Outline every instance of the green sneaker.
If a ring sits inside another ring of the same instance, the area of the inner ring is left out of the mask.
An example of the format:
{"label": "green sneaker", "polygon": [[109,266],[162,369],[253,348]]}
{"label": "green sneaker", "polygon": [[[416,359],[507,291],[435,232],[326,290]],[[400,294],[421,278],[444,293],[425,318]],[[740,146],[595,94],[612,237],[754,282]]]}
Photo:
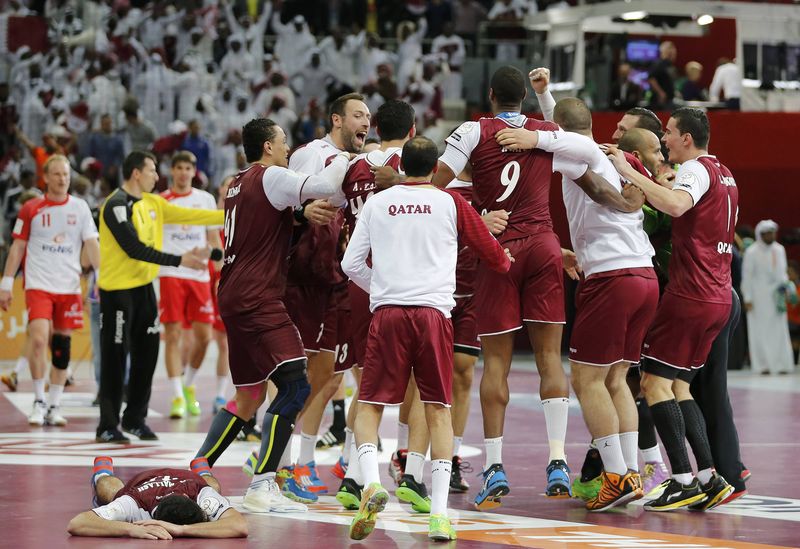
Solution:
{"label": "green sneaker", "polygon": [[363,490],[360,506],[352,521],[349,532],[350,538],[354,540],[364,540],[374,529],[377,518],[377,514],[384,509],[388,501],[389,493],[378,483],[373,483]]}
{"label": "green sneaker", "polygon": [[437,515],[439,514],[429,516],[429,539],[436,541],[447,541],[456,540],[457,536],[455,531],[452,527],[448,517],[444,515]]}
{"label": "green sneaker", "polygon": [[423,483],[419,483],[415,481],[412,475],[408,474],[403,474],[398,488],[396,489],[395,494],[400,501],[406,503],[410,503],[413,510],[419,513],[430,513],[431,500],[427,493],[426,487]]}
{"label": "green sneaker", "polygon": [[597,497],[602,485],[602,476],[598,476],[590,480],[583,482],[580,477],[576,477],[572,485],[572,490],[574,497],[578,498],[584,501],[588,501]]}
{"label": "green sneaker", "polygon": [[341,485],[336,495],[336,500],[347,510],[357,510],[360,506],[363,487],[358,485],[353,479],[345,477],[342,481]]}
{"label": "green sneaker", "polygon": [[172,399],[172,404],[170,412],[170,418],[177,419],[183,418],[186,413],[186,400],[181,397],[176,397]]}
{"label": "green sneaker", "polygon": [[183,391],[186,404],[186,408],[188,412],[191,416],[199,416],[201,413],[200,405],[196,398],[196,389],[194,385],[189,386],[184,386]]}

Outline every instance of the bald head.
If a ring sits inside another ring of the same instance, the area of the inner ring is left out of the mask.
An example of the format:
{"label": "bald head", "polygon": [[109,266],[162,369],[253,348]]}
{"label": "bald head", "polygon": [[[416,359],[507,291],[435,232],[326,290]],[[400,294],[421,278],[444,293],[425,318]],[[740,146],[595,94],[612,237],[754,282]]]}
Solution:
{"label": "bald head", "polygon": [[632,128],[625,133],[620,139],[618,144],[620,149],[635,155],[652,174],[658,173],[659,168],[664,160],[659,139],[652,131],[641,128]]}
{"label": "bald head", "polygon": [[591,112],[583,101],[577,98],[566,98],[561,100],[556,104],[553,115],[554,121],[566,131],[581,133],[587,133],[591,132],[592,124]]}

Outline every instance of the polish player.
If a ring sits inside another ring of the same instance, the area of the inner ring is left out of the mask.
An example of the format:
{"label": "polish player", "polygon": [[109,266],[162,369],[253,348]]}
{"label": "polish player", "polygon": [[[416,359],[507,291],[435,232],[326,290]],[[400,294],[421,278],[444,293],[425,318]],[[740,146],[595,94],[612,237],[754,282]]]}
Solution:
{"label": "polish player", "polygon": [[[214,311],[211,293],[209,271],[191,269],[184,267],[161,266],[159,274],[160,284],[160,319],[164,329],[165,351],[165,364],[173,393],[170,417],[180,419],[187,413],[193,416],[199,415],[201,410],[197,401],[194,378],[203,361],[211,335]],[[172,186],[160,195],[173,204],[187,208],[216,209],[216,201],[208,192],[192,187],[192,181],[196,173],[196,156],[188,151],[179,151],[173,155],[171,162]],[[180,255],[196,247],[205,248],[209,245],[218,250],[222,247],[218,227],[210,226],[164,224],[163,252]],[[190,327],[192,332],[189,360],[184,377],[180,345],[184,325]]]}
{"label": "polish player", "polygon": [[252,480],[243,500],[245,508],[257,512],[281,512],[304,511],[306,506],[283,496],[275,480],[281,456],[290,439],[296,417],[303,407],[310,392],[306,371],[306,357],[298,331],[290,319],[282,302],[286,281],[288,256],[294,217],[292,208],[300,207],[307,199],[327,198],[339,190],[350,159],[349,153],[339,152],[318,175],[306,175],[288,169],[288,147],[284,131],[271,120],[258,118],[245,125],[242,132],[245,154],[251,166],[238,174],[229,187],[225,202],[225,253],[218,294],[219,309],[228,335],[230,370],[237,394],[213,419],[210,429],[197,457],[205,457],[212,466],[265,399],[268,380],[273,382],[278,391],[264,415],[262,441]]}
{"label": "polish player", "polygon": [[[60,401],[66,380],[70,357],[72,331],[84,327],[80,281],[81,272],[81,251],[84,246],[92,267],[97,270],[99,263],[98,233],[87,202],[68,194],[70,183],[70,163],[64,155],[51,155],[43,165],[43,175],[46,186],[45,196],[27,201],[19,213],[12,233],[13,243],[9,251],[0,288],[0,306],[6,311],[11,303],[14,277],[25,257],[25,295],[28,318],[28,335],[31,351],[29,359],[34,391],[33,409],[27,420],[32,425],[47,425],[64,426],[68,423],[59,411]],[[52,355],[49,396],[46,403],[44,387],[48,344]]]}
{"label": "polish player", "polygon": [[406,181],[374,196],[365,203],[342,263],[343,269],[350,279],[370,295],[370,308],[374,315],[370,328],[363,368],[355,433],[358,445],[358,458],[365,481],[360,507],[350,526],[350,538],[362,540],[373,531],[377,515],[386,505],[389,495],[380,483],[377,458],[377,432],[384,405],[399,405],[403,400],[412,370],[425,406],[427,424],[431,433],[432,495],[428,536],[434,540],[453,540],[456,536],[446,515],[452,452],[452,429],[449,408],[451,402],[453,359],[453,330],[448,317],[454,305],[455,275],[459,238],[473,249],[486,264],[499,272],[508,271],[511,263],[508,249],[504,251],[469,204],[458,195],[437,189],[429,182],[436,168],[438,151],[434,143],[425,137],[414,137],[403,146],[402,167],[407,177]]}
{"label": "polish player", "polygon": [[[689,392],[691,380],[706,361],[713,341],[727,322],[731,305],[731,252],[738,209],[738,190],[731,172],[708,152],[710,129],[707,115],[699,109],[682,108],[673,112],[667,124],[663,140],[669,151],[671,161],[681,163],[672,189],[661,186],[632,169],[621,151],[612,149],[611,158],[621,175],[642,189],[651,205],[672,217],[673,250],[669,272],[669,280],[652,325],[645,339],[642,364],[642,387],[657,429],[671,462],[672,476],[660,497],[645,504],[646,510],[665,511],[686,507],[698,510],[710,509],[724,501],[734,488],[715,472],[703,414]],[[694,479],[684,440],[690,441],[697,462],[698,474]]]}

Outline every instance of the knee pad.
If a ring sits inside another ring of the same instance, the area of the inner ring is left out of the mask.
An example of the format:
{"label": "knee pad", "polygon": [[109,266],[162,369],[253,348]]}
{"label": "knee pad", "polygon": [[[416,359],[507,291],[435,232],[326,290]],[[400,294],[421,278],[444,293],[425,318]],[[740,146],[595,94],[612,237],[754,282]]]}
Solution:
{"label": "knee pad", "polygon": [[71,336],[59,334],[53,334],[51,338],[51,345],[52,363],[54,367],[60,370],[66,370],[68,367],[70,362]]}
{"label": "knee pad", "polygon": [[278,391],[276,396],[270,404],[267,411],[275,415],[281,416],[293,422],[303,407],[311,391],[311,387],[307,379],[305,358],[282,365],[270,378],[276,386]]}

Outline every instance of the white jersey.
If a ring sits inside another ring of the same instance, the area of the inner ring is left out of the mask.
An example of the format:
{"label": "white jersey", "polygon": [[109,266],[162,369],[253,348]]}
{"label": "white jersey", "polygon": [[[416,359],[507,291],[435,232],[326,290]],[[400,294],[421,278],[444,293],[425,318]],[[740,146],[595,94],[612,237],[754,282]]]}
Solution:
{"label": "white jersey", "polygon": [[[152,519],[151,512],[139,506],[135,499],[128,495],[124,495],[105,505],[92,509],[95,514],[104,519],[132,523],[139,521]],[[196,499],[196,503],[206,512],[209,522],[219,520],[223,513],[232,507],[227,499],[209,486],[201,489]]]}
{"label": "white jersey", "polygon": [[[205,248],[207,244],[207,230],[218,230],[220,226],[185,225],[165,224],[163,228],[163,252],[180,256],[196,247]],[[160,194],[164,198],[177,206],[200,209],[217,209],[217,204],[210,193],[193,187],[187,194],[179,194],[170,189]],[[159,277],[171,277],[205,282],[209,282],[210,278],[208,269],[198,270],[184,267],[160,266]]]}
{"label": "white jersey", "polygon": [[328,134],[324,138],[315,140],[299,148],[290,156],[288,168],[299,173],[311,175],[317,174],[325,168],[331,159],[343,151],[334,144]]}
{"label": "white jersey", "polygon": [[619,191],[623,188],[620,177],[613,165],[592,140],[585,136],[570,132],[553,132],[539,132],[540,140],[539,147],[554,153],[553,170],[562,174],[562,193],[568,219],[572,244],[579,263],[587,276],[597,273],[629,268],[653,267],[652,257],[655,253],[643,228],[644,213],[640,210],[628,214],[596,203],[574,182],[590,169],[602,177]]}
{"label": "white jersey", "polygon": [[27,241],[25,264],[25,290],[40,290],[55,294],[81,294],[80,279],[82,269],[80,263],[81,250],[84,241],[99,237],[88,204],[83,200],[69,195],[64,202],[59,203],[53,202],[44,197],[29,200],[22,208],[17,218],[12,235],[13,238]]}

